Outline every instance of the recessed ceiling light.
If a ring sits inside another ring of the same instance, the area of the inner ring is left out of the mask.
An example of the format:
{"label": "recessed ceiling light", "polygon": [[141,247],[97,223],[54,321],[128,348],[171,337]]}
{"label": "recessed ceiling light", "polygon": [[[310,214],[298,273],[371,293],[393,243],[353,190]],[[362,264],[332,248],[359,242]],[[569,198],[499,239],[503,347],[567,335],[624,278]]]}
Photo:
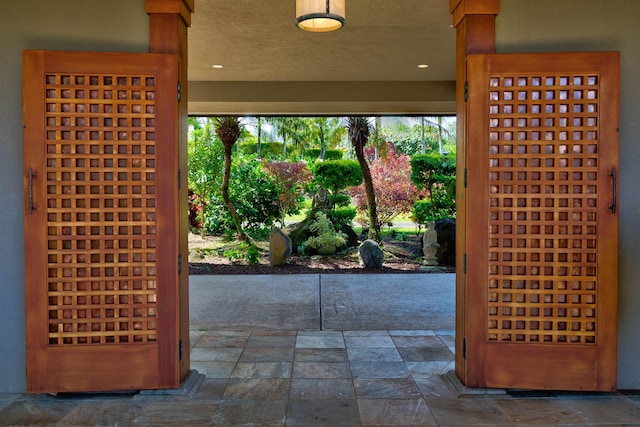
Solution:
{"label": "recessed ceiling light", "polygon": [[427,64],[420,64],[416,66],[421,69],[425,69],[429,67],[429,65]]}
{"label": "recessed ceiling light", "polygon": [[223,65],[219,64],[216,64],[212,65],[212,68],[217,69],[223,69],[224,67]]}

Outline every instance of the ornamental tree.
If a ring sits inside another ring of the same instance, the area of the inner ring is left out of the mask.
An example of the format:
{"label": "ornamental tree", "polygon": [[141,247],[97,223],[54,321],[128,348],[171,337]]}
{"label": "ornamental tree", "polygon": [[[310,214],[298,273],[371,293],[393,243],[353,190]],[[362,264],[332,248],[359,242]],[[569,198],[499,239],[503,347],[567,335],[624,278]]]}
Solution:
{"label": "ornamental tree", "polygon": [[[399,215],[411,212],[415,201],[420,197],[420,192],[410,180],[411,173],[410,158],[405,154],[398,155],[397,151],[390,149],[387,157],[374,159],[370,164],[370,168],[377,206],[377,228],[379,229]],[[354,204],[359,214],[359,221],[370,226],[368,219],[368,206],[364,184],[351,189],[351,196]]]}
{"label": "ornamental tree", "polygon": [[300,209],[300,205],[304,198],[303,193],[305,186],[312,181],[313,176],[306,163],[302,161],[296,162],[264,162],[263,166],[267,174],[271,176],[278,183],[279,191],[279,209],[281,213],[280,223],[284,226],[284,219],[286,215],[299,213]]}

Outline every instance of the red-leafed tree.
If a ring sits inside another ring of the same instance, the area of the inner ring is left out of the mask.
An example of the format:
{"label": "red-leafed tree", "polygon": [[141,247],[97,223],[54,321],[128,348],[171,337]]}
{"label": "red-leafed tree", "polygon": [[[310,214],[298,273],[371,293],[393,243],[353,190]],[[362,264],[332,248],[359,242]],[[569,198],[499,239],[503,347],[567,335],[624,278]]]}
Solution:
{"label": "red-leafed tree", "polygon": [[306,163],[302,161],[294,162],[284,162],[264,162],[263,165],[267,173],[275,178],[280,188],[279,202],[279,206],[282,217],[280,221],[284,227],[284,219],[286,215],[298,213],[303,199],[303,192],[305,185],[314,178]]}
{"label": "red-leafed tree", "polygon": [[[370,164],[370,168],[376,199],[378,224],[379,228],[390,222],[399,215],[412,212],[413,204],[420,197],[420,192],[411,181],[411,174],[410,157],[405,154],[400,155],[394,150],[390,150],[385,159],[381,158],[374,159]],[[358,221],[368,225],[368,210],[367,199],[364,186],[352,187],[350,194],[358,212]]]}

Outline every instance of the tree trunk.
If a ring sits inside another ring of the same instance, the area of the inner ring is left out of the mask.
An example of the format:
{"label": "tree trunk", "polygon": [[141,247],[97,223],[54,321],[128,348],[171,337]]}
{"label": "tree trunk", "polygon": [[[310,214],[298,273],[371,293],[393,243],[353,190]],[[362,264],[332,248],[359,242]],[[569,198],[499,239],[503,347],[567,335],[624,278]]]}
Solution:
{"label": "tree trunk", "polygon": [[224,152],[225,156],[224,161],[224,169],[223,180],[221,190],[223,200],[231,216],[238,233],[239,240],[244,241],[248,241],[248,237],[242,229],[241,222],[236,210],[229,197],[229,187],[231,168],[232,150],[233,144],[224,143]]}
{"label": "tree trunk", "polygon": [[364,184],[369,214],[369,229],[368,238],[380,242],[379,228],[375,195],[372,178],[368,163],[366,160],[364,153],[364,144],[359,143],[355,150],[356,157],[362,170]]}

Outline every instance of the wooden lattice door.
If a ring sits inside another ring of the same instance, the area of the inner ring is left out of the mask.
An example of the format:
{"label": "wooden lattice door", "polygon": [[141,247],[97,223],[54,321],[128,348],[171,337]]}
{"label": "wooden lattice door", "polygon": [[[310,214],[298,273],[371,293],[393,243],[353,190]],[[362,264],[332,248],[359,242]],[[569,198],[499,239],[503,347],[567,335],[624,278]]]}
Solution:
{"label": "wooden lattice door", "polygon": [[616,388],[617,278],[618,216],[616,206],[618,155],[619,87],[619,53],[558,54],[516,54],[470,55],[468,59],[468,84],[467,183],[466,272],[464,296],[466,319],[463,332],[466,341],[464,379],[468,386],[543,389],[612,391]]}
{"label": "wooden lattice door", "polygon": [[25,209],[25,284],[27,319],[27,382],[29,392],[66,392],[165,388],[176,387],[180,384],[178,324],[178,249],[177,122],[177,57],[169,55],[25,51],[23,65]]}

